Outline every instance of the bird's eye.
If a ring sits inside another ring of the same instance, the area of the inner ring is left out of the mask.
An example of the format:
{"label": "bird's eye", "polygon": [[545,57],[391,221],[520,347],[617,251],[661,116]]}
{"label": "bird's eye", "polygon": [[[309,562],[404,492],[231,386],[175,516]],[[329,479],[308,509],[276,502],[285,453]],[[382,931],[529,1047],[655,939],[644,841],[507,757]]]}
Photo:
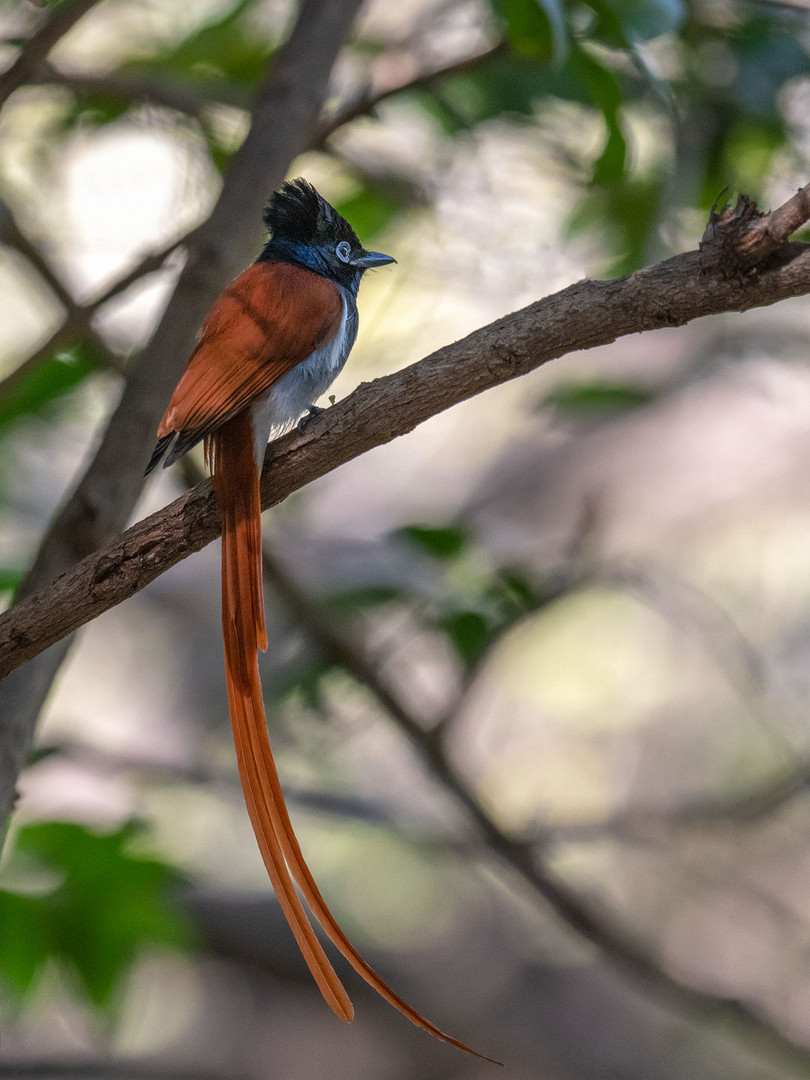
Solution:
{"label": "bird's eye", "polygon": [[341,241],[336,247],[335,251],[339,259],[344,262],[349,262],[351,254],[351,245],[345,241]]}

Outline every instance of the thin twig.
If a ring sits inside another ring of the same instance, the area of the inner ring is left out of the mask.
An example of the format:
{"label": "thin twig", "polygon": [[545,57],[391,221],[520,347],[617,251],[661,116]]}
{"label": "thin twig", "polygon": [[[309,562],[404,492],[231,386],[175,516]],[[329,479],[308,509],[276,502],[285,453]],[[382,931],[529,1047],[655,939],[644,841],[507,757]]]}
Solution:
{"label": "thin twig", "polygon": [[60,4],[32,36],[26,41],[16,59],[9,69],[0,76],[0,106],[2,106],[11,94],[20,86],[27,81],[54,46],[99,0],[70,0]]}
{"label": "thin twig", "polygon": [[249,91],[217,83],[214,94],[165,78],[156,78],[154,74],[143,76],[121,72],[99,74],[69,71],[43,63],[28,81],[32,85],[59,86],[78,94],[87,93],[118,97],[126,101],[164,107],[197,119],[208,109],[221,105],[247,110],[250,105]]}
{"label": "thin twig", "polygon": [[[64,349],[91,331],[93,318],[101,307],[147,275],[160,269],[170,255],[188,240],[190,233],[169,243],[163,249],[144,255],[138,263],[94,298],[84,303],[77,303],[70,299],[67,316],[61,325],[28,357],[0,381],[0,404],[59,349]],[[96,344],[100,344],[107,351],[100,339],[96,337]]]}
{"label": "thin twig", "polygon": [[724,798],[700,798],[669,808],[634,806],[598,820],[556,824],[551,828],[542,829],[531,837],[532,842],[544,845],[567,841],[590,842],[603,840],[607,836],[630,840],[671,839],[673,835],[682,832],[709,829],[747,828],[772,817],[795,799],[807,794],[810,789],[810,762],[802,761],[791,769],[785,769],[746,790]]}
{"label": "thin twig", "polygon": [[777,1053],[806,1068],[810,1067],[810,1049],[797,1043],[747,1003],[696,989],[670,973],[639,938],[596,901],[588,901],[555,874],[537,853],[535,846],[507,834],[486,810],[452,765],[443,740],[425,728],[411,713],[368,660],[362,646],[348,636],[293,581],[265,546],[264,565],[268,581],[313,639],[335,661],[359,681],[374,697],[416,750],[436,781],[464,807],[490,851],[517,873],[565,923],[598,948],[616,966],[653,989],[662,998],[718,1025],[728,1024],[753,1041],[754,1048]]}
{"label": "thin twig", "polygon": [[39,248],[24,232],[10,207],[5,200],[0,199],[0,243],[13,248],[23,255],[45,282],[60,302],[70,314],[76,306],[74,299]]}
{"label": "thin twig", "polygon": [[378,106],[392,97],[420,89],[430,88],[433,84],[444,78],[468,73],[476,70],[493,60],[508,54],[508,46],[502,41],[485,51],[453,61],[445,65],[425,71],[382,87],[368,89],[354,101],[343,106],[334,114],[324,118],[312,148],[321,148],[329,137],[342,127],[356,119],[374,114]]}
{"label": "thin twig", "polygon": [[777,209],[763,216],[753,224],[739,244],[739,253],[742,259],[749,263],[756,263],[761,261],[774,251],[800,228],[810,217],[810,183],[797,191],[794,196]]}

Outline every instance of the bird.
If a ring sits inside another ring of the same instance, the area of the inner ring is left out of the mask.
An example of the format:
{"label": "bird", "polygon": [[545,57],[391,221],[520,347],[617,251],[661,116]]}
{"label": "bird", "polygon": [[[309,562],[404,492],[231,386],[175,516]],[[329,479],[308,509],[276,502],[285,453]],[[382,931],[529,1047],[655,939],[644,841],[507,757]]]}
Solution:
{"label": "bird", "polygon": [[313,929],[295,885],[323,931],[356,971],[395,1009],[437,1038],[475,1056],[485,1057],[441,1030],[395,993],[361,956],[342,931],[323,898],[304,859],[289,816],[269,740],[258,667],[258,651],[267,649],[263,599],[259,478],[268,439],[320,411],[315,404],[343,368],[358,333],[357,291],[365,271],[396,262],[392,256],[364,249],[351,225],[306,179],[286,180],[272,195],[262,217],[270,235],[257,259],[222,292],[204,321],[195,346],[158,427],[156,445],[146,470],[147,476],[161,461],[165,469],[202,441],[222,524],[222,617],[227,693],[239,774],[249,816],[267,872],[292,933],[324,999],[341,1020],[351,1022],[355,1009]]}

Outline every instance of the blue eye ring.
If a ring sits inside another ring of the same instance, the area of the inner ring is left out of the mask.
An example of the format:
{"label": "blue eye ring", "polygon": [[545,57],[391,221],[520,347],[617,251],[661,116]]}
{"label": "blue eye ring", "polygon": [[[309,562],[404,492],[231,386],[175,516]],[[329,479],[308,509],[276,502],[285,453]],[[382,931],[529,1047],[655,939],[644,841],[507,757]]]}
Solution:
{"label": "blue eye ring", "polygon": [[335,253],[340,260],[346,263],[350,262],[351,254],[351,245],[346,241],[342,241],[335,247]]}

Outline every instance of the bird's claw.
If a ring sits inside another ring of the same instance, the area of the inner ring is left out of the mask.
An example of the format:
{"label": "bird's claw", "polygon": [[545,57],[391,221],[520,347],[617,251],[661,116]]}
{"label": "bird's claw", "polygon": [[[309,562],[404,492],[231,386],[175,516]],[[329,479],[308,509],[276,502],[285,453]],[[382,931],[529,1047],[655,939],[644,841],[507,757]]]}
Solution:
{"label": "bird's claw", "polygon": [[314,405],[310,405],[306,414],[305,414],[298,420],[297,427],[299,432],[303,432],[305,427],[310,421],[312,419],[322,414],[325,410],[324,408]]}

